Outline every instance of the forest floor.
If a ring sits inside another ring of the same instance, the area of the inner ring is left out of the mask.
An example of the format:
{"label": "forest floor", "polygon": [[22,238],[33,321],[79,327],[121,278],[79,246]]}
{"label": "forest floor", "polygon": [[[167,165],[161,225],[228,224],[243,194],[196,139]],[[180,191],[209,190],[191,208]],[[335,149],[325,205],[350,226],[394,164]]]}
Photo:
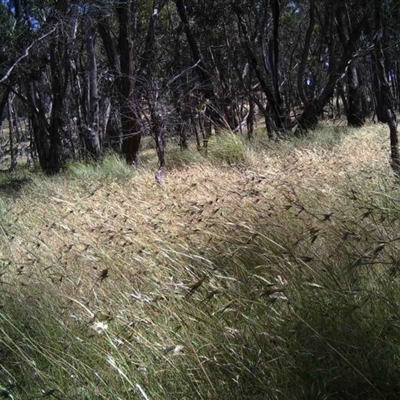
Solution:
{"label": "forest floor", "polygon": [[323,125],[304,139],[271,143],[260,132],[251,144],[230,133],[210,140],[208,154],[171,148],[167,150],[168,164],[165,180],[160,186],[154,179],[156,161],[154,149],[144,149],[142,169],[133,170],[111,154],[100,165],[70,164],[62,175],[51,178],[21,170],[0,176],[0,397],[19,399],[42,397],[61,399],[392,399],[400,398],[400,280],[400,188],[389,167],[389,134],[385,126],[372,124],[360,129]]}

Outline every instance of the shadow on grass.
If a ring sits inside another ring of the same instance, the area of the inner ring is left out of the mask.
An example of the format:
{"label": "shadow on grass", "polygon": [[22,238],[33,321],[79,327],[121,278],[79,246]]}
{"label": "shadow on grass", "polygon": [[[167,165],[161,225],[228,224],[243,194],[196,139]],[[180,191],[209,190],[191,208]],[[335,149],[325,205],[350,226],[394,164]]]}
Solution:
{"label": "shadow on grass", "polygon": [[1,177],[4,179],[0,179],[0,193],[12,198],[17,197],[19,196],[21,191],[23,187],[30,183],[31,183],[31,179],[26,177],[20,178],[7,178]]}
{"label": "shadow on grass", "polygon": [[22,190],[26,185],[31,183],[32,179],[26,175],[26,171],[22,170],[18,170],[11,172],[7,170],[0,171],[0,195],[4,195],[11,198],[19,197]]}
{"label": "shadow on grass", "polygon": [[[44,397],[64,399],[86,399],[99,398],[93,395],[100,384],[95,377],[96,368],[104,369],[103,353],[99,348],[93,334],[83,332],[82,328],[74,319],[68,318],[61,320],[65,304],[57,299],[52,291],[46,292],[46,287],[30,285],[29,289],[10,286],[8,292],[0,293],[0,358],[1,362],[0,377],[0,387],[10,392],[7,398],[23,399]],[[117,398],[108,392],[108,388],[105,384],[101,391],[106,399]],[[0,398],[8,394],[0,392]],[[120,387],[110,383],[111,387]]]}

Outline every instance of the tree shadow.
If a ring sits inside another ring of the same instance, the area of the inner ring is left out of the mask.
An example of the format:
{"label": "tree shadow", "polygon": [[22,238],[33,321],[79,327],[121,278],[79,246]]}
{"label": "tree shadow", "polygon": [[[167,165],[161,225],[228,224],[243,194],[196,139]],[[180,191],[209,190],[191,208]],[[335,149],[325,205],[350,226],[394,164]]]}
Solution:
{"label": "tree shadow", "polygon": [[27,177],[11,177],[4,174],[0,174],[0,196],[4,195],[5,197],[14,198],[19,197],[22,189],[28,184],[32,182],[32,179]]}

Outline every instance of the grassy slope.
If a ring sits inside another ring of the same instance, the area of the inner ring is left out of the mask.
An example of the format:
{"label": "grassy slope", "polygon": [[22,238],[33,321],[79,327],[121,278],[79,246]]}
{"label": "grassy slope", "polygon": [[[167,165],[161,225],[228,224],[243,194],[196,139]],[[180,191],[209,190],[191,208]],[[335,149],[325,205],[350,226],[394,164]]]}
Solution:
{"label": "grassy slope", "polygon": [[[369,126],[357,131],[325,127],[307,140],[272,145],[260,139],[252,149],[231,135],[211,144],[207,159],[192,151],[188,153],[171,152],[165,184],[160,188],[146,168],[135,173],[110,156],[101,167],[71,165],[66,175],[50,179],[33,175],[31,183],[13,186],[3,197],[6,210],[1,223],[0,384],[18,400],[48,393],[62,399],[258,399],[396,399],[400,397],[399,375],[400,303],[397,272],[399,260],[399,190],[388,166],[388,141],[385,127]],[[151,152],[143,156],[151,166]]]}

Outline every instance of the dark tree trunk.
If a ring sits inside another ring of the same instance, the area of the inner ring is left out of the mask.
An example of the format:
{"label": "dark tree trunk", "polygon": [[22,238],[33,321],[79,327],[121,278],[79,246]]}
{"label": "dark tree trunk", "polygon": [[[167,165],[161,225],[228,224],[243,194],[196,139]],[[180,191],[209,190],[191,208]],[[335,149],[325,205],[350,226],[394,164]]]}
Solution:
{"label": "dark tree trunk", "polygon": [[61,133],[66,126],[65,121],[65,102],[68,84],[69,84],[69,56],[66,45],[66,39],[59,30],[54,38],[50,41],[48,53],[49,55],[50,77],[50,93],[51,109],[49,118],[46,103],[47,99],[42,96],[36,80],[32,78],[28,88],[26,100],[29,108],[34,138],[41,168],[46,174],[51,175],[59,173],[65,159],[62,153]]}
{"label": "dark tree trunk", "polygon": [[304,105],[307,104],[308,100],[306,92],[304,88],[306,80],[305,77],[305,70],[307,63],[308,56],[310,51],[311,40],[315,25],[315,0],[310,0],[309,9],[309,25],[306,33],[304,46],[302,51],[300,64],[298,69],[297,78],[297,84],[298,88],[299,96]]}
{"label": "dark tree trunk", "polygon": [[120,70],[119,59],[116,47],[113,40],[111,30],[111,24],[109,16],[105,13],[98,13],[97,26],[98,32],[102,40],[103,45],[105,50],[109,66],[111,73],[117,75]]}
{"label": "dark tree trunk", "polygon": [[85,131],[84,137],[86,150],[90,157],[97,159],[101,156],[101,149],[99,129],[100,129],[99,116],[99,104],[97,78],[97,66],[95,48],[95,35],[96,33],[94,23],[88,15],[85,19],[88,29],[86,39],[86,47],[88,59],[88,104],[87,125]]}
{"label": "dark tree trunk", "polygon": [[152,15],[150,17],[145,43],[144,51],[140,56],[141,61],[137,75],[136,81],[136,90],[140,96],[143,86],[144,88],[150,79],[151,81],[152,64],[154,60],[155,56],[155,50],[156,38],[155,33],[159,18],[161,12],[166,3],[166,0],[154,0],[152,9],[153,9]]}
{"label": "dark tree trunk", "polygon": [[8,115],[9,129],[10,151],[11,162],[10,165],[10,171],[12,171],[16,168],[17,164],[17,160],[16,155],[14,141],[15,137],[14,132],[14,125],[12,109],[12,97],[10,96],[8,100]]}
{"label": "dark tree trunk", "polygon": [[251,95],[250,97],[249,95],[249,110],[247,119],[246,124],[247,122],[247,135],[249,140],[252,140],[254,135],[254,131],[255,113],[255,104],[254,100]]}
{"label": "dark tree trunk", "polygon": [[379,56],[376,51],[371,54],[371,59],[375,69],[373,81],[373,87],[374,109],[375,113],[378,122],[385,123],[389,123],[388,115],[385,109],[384,89],[382,86],[382,82],[380,78],[380,73],[378,70],[378,66],[381,61],[379,60],[380,54]]}
{"label": "dark tree trunk", "polygon": [[[339,80],[345,73],[347,67],[351,61],[354,55],[354,49],[356,48],[356,44],[368,20],[368,12],[364,9],[364,15],[354,28],[349,31],[347,38],[343,38],[342,33],[340,33],[342,44],[342,54],[338,63],[336,61],[336,56],[333,45],[330,47],[329,68],[327,82],[319,95],[307,103],[301,115],[298,120],[298,126],[296,130],[296,135],[299,136],[314,128],[318,123],[318,118],[321,114],[325,105],[333,97],[336,85]],[[343,7],[339,7],[336,13],[336,20],[339,21],[343,18],[341,14],[346,11]],[[338,23],[338,31],[341,31],[342,27]]]}
{"label": "dark tree trunk", "polygon": [[62,49],[62,45],[57,38],[51,43],[49,52],[50,57],[52,103],[49,130],[48,129],[50,146],[48,156],[47,154],[46,168],[45,172],[50,175],[59,173],[62,165],[61,152],[61,138],[60,133],[63,123],[63,107],[66,91],[67,77],[63,75],[62,70],[64,61],[61,57],[59,53]]}
{"label": "dark tree trunk", "polygon": [[380,86],[380,93],[378,106],[382,113],[383,118],[386,120],[389,127],[390,138],[391,166],[396,175],[400,177],[400,163],[399,144],[396,115],[394,109],[394,100],[392,95],[387,77],[385,65],[385,57],[383,49],[383,38],[382,5],[380,0],[375,0],[375,32],[374,39],[376,58],[376,78]]}
{"label": "dark tree trunk", "polygon": [[[273,35],[269,42],[268,47],[265,41],[265,35],[261,34],[258,40],[262,42],[259,51],[262,55],[264,69],[262,70],[258,59],[255,50],[253,49],[254,45],[251,41],[246,22],[244,21],[243,12],[239,6],[235,4],[233,9],[239,21],[239,30],[241,37],[243,46],[246,53],[249,65],[251,66],[260,84],[260,88],[267,98],[268,104],[265,110],[266,125],[269,138],[273,137],[273,133],[284,132],[290,129],[290,121],[285,114],[282,97],[280,93],[278,74],[278,61],[279,57],[278,44],[279,18],[279,5],[277,1],[273,1],[272,5],[273,27]],[[260,29],[264,32],[267,28],[266,18],[262,18]],[[269,52],[266,54],[265,48],[269,48]]]}
{"label": "dark tree trunk", "polygon": [[273,89],[273,93],[275,100],[275,110],[272,110],[272,115],[275,115],[273,122],[275,126],[275,132],[285,132],[291,129],[290,119],[287,116],[285,109],[280,87],[279,76],[279,35],[280,13],[280,9],[279,0],[271,0],[272,22],[272,36],[269,42],[269,63]]}
{"label": "dark tree trunk", "polygon": [[30,117],[34,142],[36,149],[41,169],[47,173],[51,173],[52,169],[49,163],[50,143],[48,135],[49,129],[50,128],[45,116],[45,113],[39,100],[37,95],[37,91],[35,87],[35,83],[31,82],[29,85],[27,94],[28,102],[30,109]]}
{"label": "dark tree trunk", "polygon": [[119,25],[119,36],[118,40],[120,53],[120,74],[118,87],[121,97],[121,105],[120,109],[121,115],[122,141],[122,151],[128,164],[139,164],[139,151],[141,139],[141,131],[139,121],[138,103],[136,104],[134,93],[134,75],[135,71],[133,57],[133,38],[132,17],[133,3],[130,1],[120,0],[116,6]]}
{"label": "dark tree trunk", "polygon": [[[346,67],[346,92],[347,96],[345,110],[346,115],[349,126],[358,127],[362,126],[364,123],[364,119],[362,113],[362,105],[361,98],[362,94],[358,72],[358,59],[352,59]],[[349,37],[352,30],[352,23],[349,17],[349,11],[347,6],[345,6],[345,13],[340,12],[341,8],[337,14],[338,36],[344,50],[348,49],[351,55],[356,53],[356,41],[350,41]]]}
{"label": "dark tree trunk", "polygon": [[[117,152],[121,152],[121,128],[120,130],[121,118],[116,114],[118,114],[117,110],[121,108],[119,104],[122,102],[121,95],[117,79],[116,91],[120,96],[113,96],[115,93],[115,86],[110,87],[111,94],[109,98],[109,117],[107,118],[106,125],[104,128],[106,133],[106,141],[109,146]],[[111,32],[111,23],[107,14],[105,13],[99,15],[97,22],[98,30],[106,53],[110,71],[110,77],[113,81],[118,76],[120,76],[120,63],[116,47],[114,44]]]}
{"label": "dark tree trunk", "polygon": [[137,76],[136,91],[135,97],[137,103],[141,100],[141,96],[147,94],[147,100],[149,105],[151,122],[151,131],[156,143],[156,148],[159,161],[159,165],[158,176],[156,173],[156,180],[161,182],[163,172],[165,165],[165,113],[160,108],[159,100],[160,94],[157,85],[152,88],[153,84],[152,80],[153,76],[152,69],[155,56],[155,50],[156,38],[155,33],[160,13],[166,2],[165,0],[153,0],[152,14],[149,21],[144,50],[140,57],[141,61]]}
{"label": "dark tree trunk", "polygon": [[336,95],[337,93],[336,109],[336,113],[340,115],[341,115],[340,104],[340,99],[342,100],[344,112],[347,116],[349,112],[349,108],[348,99],[345,94],[343,82],[339,81],[337,84]]}
{"label": "dark tree trunk", "polygon": [[11,90],[11,86],[8,86],[4,87],[4,93],[3,91],[2,96],[0,99],[0,127],[1,125],[1,121],[6,105],[7,107],[8,100]]}
{"label": "dark tree trunk", "polygon": [[397,106],[397,110],[400,111],[400,62],[398,61],[396,61],[394,65],[395,65],[394,72],[396,84],[396,98],[395,98]]}
{"label": "dark tree trunk", "polygon": [[151,127],[152,133],[156,143],[156,149],[159,162],[159,168],[162,169],[165,167],[165,129],[162,116],[158,113],[154,107],[151,107]]}
{"label": "dark tree trunk", "polygon": [[[207,70],[197,42],[190,28],[189,21],[186,10],[186,6],[183,0],[175,0],[177,9],[191,52],[193,61],[195,64],[195,69],[200,85],[199,91],[208,102],[208,104],[205,110],[205,116],[213,125],[219,126],[222,124],[220,112],[218,108],[216,99],[211,80],[207,72]],[[207,130],[206,134],[208,137],[211,133],[211,128]]]}
{"label": "dark tree trunk", "polygon": [[347,120],[349,126],[356,127],[360,127],[364,125],[364,118],[362,106],[362,96],[363,92],[360,85],[358,74],[358,70],[357,66],[352,62],[347,71],[347,85],[348,105],[346,113]]}

